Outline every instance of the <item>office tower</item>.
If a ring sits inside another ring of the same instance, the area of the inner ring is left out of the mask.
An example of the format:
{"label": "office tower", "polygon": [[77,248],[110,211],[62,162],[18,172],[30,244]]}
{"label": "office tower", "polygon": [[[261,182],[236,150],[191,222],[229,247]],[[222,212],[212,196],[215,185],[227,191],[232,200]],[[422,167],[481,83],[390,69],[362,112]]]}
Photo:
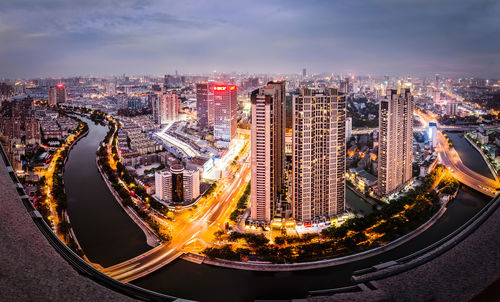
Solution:
{"label": "office tower", "polygon": [[285,105],[286,101],[285,90],[286,82],[270,82],[264,87],[254,90],[251,95],[252,116],[251,131],[251,217],[253,221],[269,222],[278,211],[280,204],[280,194],[282,194],[285,157],[284,153],[285,141]]}
{"label": "office tower", "polygon": [[213,98],[214,96],[212,86],[213,88],[213,83],[199,83],[196,85],[197,111],[197,120],[200,127],[207,128],[213,125],[214,121],[214,115]]}
{"label": "office tower", "polygon": [[58,85],[50,87],[48,93],[48,105],[51,106],[56,106],[61,103],[65,103],[67,95],[66,88],[63,84],[58,84]]}
{"label": "office tower", "polygon": [[350,139],[352,135],[352,117],[347,117],[346,120],[346,140],[350,140]]}
{"label": "office tower", "polygon": [[219,84],[214,84],[212,89],[214,96],[213,107],[214,105],[214,138],[219,146],[228,147],[231,140],[236,136],[237,128],[237,112],[238,108],[237,93],[237,88],[235,85]]}
{"label": "office tower", "polygon": [[435,148],[437,144],[437,123],[435,122],[430,122],[429,125],[429,134],[428,132],[429,138],[429,143],[432,148]]}
{"label": "office tower", "polygon": [[303,68],[302,72],[302,76],[305,78],[307,75],[306,68]]}
{"label": "office tower", "polygon": [[300,93],[293,96],[293,186],[292,193],[293,199],[292,210],[295,219],[299,221],[309,221],[321,217],[331,217],[345,211],[345,176],[346,164],[345,157],[346,135],[345,131],[346,121],[346,103],[345,96],[339,95],[336,89],[328,88],[323,91],[314,91],[310,89],[301,89]]}
{"label": "office tower", "polygon": [[458,103],[454,102],[451,102],[446,105],[446,114],[450,116],[456,116],[458,113]]}
{"label": "office tower", "polygon": [[378,157],[379,162],[378,177],[378,186],[380,194],[386,194],[396,189],[405,183],[410,179],[412,174],[413,130],[413,97],[410,92],[410,89],[402,89],[399,95],[395,89],[388,89],[385,98],[380,101],[379,108],[379,133],[380,133]]}
{"label": "office tower", "polygon": [[440,92],[439,90],[435,90],[433,94],[433,100],[434,104],[436,104],[440,103]]}
{"label": "office tower", "polygon": [[199,197],[200,193],[200,174],[199,170],[184,170],[183,174],[184,198],[185,201],[192,201]]}

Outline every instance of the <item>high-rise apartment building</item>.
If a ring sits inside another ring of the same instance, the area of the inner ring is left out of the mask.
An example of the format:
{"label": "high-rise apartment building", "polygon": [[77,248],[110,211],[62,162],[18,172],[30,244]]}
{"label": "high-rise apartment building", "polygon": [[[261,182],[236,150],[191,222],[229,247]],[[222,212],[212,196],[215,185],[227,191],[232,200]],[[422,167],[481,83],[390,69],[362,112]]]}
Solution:
{"label": "high-rise apartment building", "polygon": [[284,180],[285,148],[285,114],[286,110],[285,105],[286,101],[285,90],[286,82],[283,81],[279,82],[270,82],[264,87],[254,90],[251,95],[252,116],[251,133],[251,217],[253,221],[268,222],[282,209],[279,210],[281,194],[283,191]]}
{"label": "high-rise apartment building", "polygon": [[179,120],[180,104],[180,100],[176,94],[172,93],[164,93],[158,96],[154,96],[152,100],[153,112],[154,121],[159,124],[165,124]]}
{"label": "high-rise apartment building", "polygon": [[196,86],[196,95],[197,101],[196,105],[197,109],[197,120],[200,127],[207,128],[214,124],[214,109],[213,102],[214,98],[213,89],[213,83],[198,83]]}
{"label": "high-rise apartment building", "polygon": [[309,89],[302,89],[298,95],[293,96],[293,160],[292,210],[294,218],[299,221],[310,221],[320,217],[331,217],[345,211],[345,178],[346,162],[345,158],[346,138],[345,128],[346,124],[346,103],[345,96],[339,95],[336,89],[328,88],[323,91],[316,91]]}
{"label": "high-rise apartment building", "polygon": [[379,108],[379,127],[378,172],[378,188],[380,194],[386,194],[391,192],[405,183],[411,178],[412,172],[413,148],[413,97],[410,92],[410,89],[401,89],[400,93],[393,89],[388,89],[385,98],[380,101]]}
{"label": "high-rise apartment building", "polygon": [[185,169],[181,164],[176,164],[167,169],[155,172],[155,195],[159,200],[176,203],[191,202],[200,196],[200,174],[199,170],[193,170]]}
{"label": "high-rise apartment building", "polygon": [[450,116],[456,116],[458,113],[458,103],[454,102],[451,102],[446,104],[446,114]]}
{"label": "high-rise apartment building", "polygon": [[66,88],[63,84],[57,84],[59,85],[49,87],[48,96],[48,105],[51,106],[56,106],[61,103],[65,103],[67,95]]}
{"label": "high-rise apartment building", "polygon": [[164,200],[167,201],[172,200],[172,175],[169,170],[166,169],[161,171],[156,171],[155,176],[155,197],[160,200]]}
{"label": "high-rise apartment building", "polygon": [[213,104],[214,108],[214,139],[217,141],[218,145],[228,147],[231,139],[235,137],[237,132],[237,111],[238,107],[237,94],[237,88],[235,85],[221,84],[214,84],[212,88],[214,96]]}
{"label": "high-rise apartment building", "polygon": [[200,194],[200,171],[198,170],[184,170],[183,173],[184,200],[187,201],[192,201],[196,199]]}

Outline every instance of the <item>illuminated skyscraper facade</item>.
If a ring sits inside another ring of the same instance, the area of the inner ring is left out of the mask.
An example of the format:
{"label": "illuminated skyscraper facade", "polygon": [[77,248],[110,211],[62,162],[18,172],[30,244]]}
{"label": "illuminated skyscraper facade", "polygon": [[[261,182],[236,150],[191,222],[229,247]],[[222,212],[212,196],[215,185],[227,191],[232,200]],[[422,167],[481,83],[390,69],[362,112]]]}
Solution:
{"label": "illuminated skyscraper facade", "polygon": [[410,92],[410,89],[401,89],[400,93],[393,89],[388,89],[385,98],[380,101],[379,110],[379,131],[380,137],[379,142],[378,167],[378,185],[379,193],[383,195],[392,192],[405,183],[411,178],[412,172],[413,150],[413,97]]}
{"label": "illuminated skyscraper facade", "polygon": [[345,176],[346,162],[345,157],[346,149],[346,103],[345,96],[338,94],[336,89],[328,88],[323,91],[316,91],[309,89],[302,89],[298,95],[293,96],[293,160],[292,210],[294,218],[299,221],[310,221],[322,217],[331,217],[345,211]]}
{"label": "illuminated skyscraper facade", "polygon": [[196,105],[197,109],[197,120],[200,127],[207,128],[214,125],[214,114],[213,99],[214,95],[213,92],[212,83],[198,83],[196,86],[196,95],[197,101]]}
{"label": "illuminated skyscraper facade", "polygon": [[237,111],[238,107],[237,94],[237,88],[235,85],[219,84],[214,84],[212,88],[214,100],[213,102],[214,114],[214,138],[217,142],[220,145],[228,147],[231,139],[235,137],[237,132]]}
{"label": "illuminated skyscraper facade", "polygon": [[51,106],[57,106],[58,104],[66,102],[67,93],[66,88],[63,84],[58,84],[58,85],[50,87],[48,93],[48,105]]}
{"label": "illuminated skyscraper facade", "polygon": [[284,180],[285,150],[285,92],[286,82],[270,82],[264,87],[254,90],[251,95],[252,116],[251,133],[251,206],[251,217],[253,221],[265,222],[269,222],[279,210],[280,202],[280,196],[283,191]]}

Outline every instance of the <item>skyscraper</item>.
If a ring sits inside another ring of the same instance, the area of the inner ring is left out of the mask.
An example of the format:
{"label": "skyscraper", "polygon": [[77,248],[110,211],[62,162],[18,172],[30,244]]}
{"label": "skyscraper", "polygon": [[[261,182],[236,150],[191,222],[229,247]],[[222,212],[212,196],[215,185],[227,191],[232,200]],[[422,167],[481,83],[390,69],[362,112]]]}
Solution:
{"label": "skyscraper", "polygon": [[307,73],[306,68],[303,68],[302,72],[302,76],[305,78],[307,75]]}
{"label": "skyscraper", "polygon": [[212,87],[212,83],[199,83],[196,85],[197,111],[197,120],[200,127],[207,128],[213,125],[214,121],[213,102],[213,96],[214,96]]}
{"label": "skyscraper", "polygon": [[345,174],[346,166],[345,155],[346,135],[345,131],[346,103],[345,96],[339,95],[336,89],[328,88],[321,92],[303,88],[298,95],[293,96],[293,186],[292,193],[293,199],[292,210],[295,219],[299,221],[310,221],[319,217],[330,217],[345,211]]}
{"label": "skyscraper", "polygon": [[49,87],[48,96],[48,105],[51,106],[56,106],[61,103],[65,103],[67,95],[66,88],[63,84],[57,84],[59,85]]}
{"label": "skyscraper", "polygon": [[395,89],[388,89],[385,98],[381,100],[379,107],[379,133],[380,137],[379,142],[378,161],[378,186],[380,194],[386,194],[396,189],[410,179],[412,174],[413,146],[413,97],[410,92],[410,89],[402,89],[399,95]]}
{"label": "skyscraper", "polygon": [[280,200],[280,195],[283,191],[284,179],[283,181],[285,158],[285,114],[286,110],[285,105],[285,90],[286,82],[282,81],[280,82],[270,82],[264,87],[254,90],[251,95],[252,116],[251,133],[251,206],[251,217],[253,221],[269,222],[279,210]]}
{"label": "skyscraper", "polygon": [[237,128],[237,109],[238,104],[237,97],[237,88],[235,85],[221,84],[214,84],[212,87],[214,98],[213,104],[214,108],[214,138],[219,146],[229,147],[230,140],[236,136]]}

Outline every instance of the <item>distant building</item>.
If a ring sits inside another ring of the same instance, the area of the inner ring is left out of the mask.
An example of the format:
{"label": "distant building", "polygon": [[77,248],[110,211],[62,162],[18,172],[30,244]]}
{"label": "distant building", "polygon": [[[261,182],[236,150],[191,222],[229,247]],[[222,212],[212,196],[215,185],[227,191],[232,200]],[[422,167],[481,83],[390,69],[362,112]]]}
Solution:
{"label": "distant building", "polygon": [[379,107],[379,132],[380,137],[379,141],[378,168],[378,186],[380,194],[386,194],[396,189],[410,179],[412,175],[413,137],[413,97],[410,92],[410,89],[402,89],[399,95],[395,89],[388,89],[385,98],[381,100]]}
{"label": "distant building", "polygon": [[347,94],[350,92],[350,81],[349,77],[346,77],[340,84],[339,91],[340,93]]}
{"label": "distant building", "polygon": [[108,96],[114,96],[116,93],[116,84],[114,82],[110,82],[105,84],[105,95]]}
{"label": "distant building", "polygon": [[161,124],[164,124],[168,122],[173,122],[179,120],[180,104],[180,100],[176,94],[172,93],[165,93],[161,96],[160,105],[160,114]]}
{"label": "distant building", "polygon": [[66,88],[63,84],[57,84],[59,85],[49,87],[48,96],[48,105],[51,106],[56,106],[61,103],[65,103],[67,95]]}
{"label": "distant building", "polygon": [[347,117],[346,120],[346,139],[349,140],[350,140],[350,139],[352,135],[352,117]]}
{"label": "distant building", "polygon": [[293,199],[292,210],[294,218],[298,221],[309,221],[321,217],[331,217],[345,211],[346,132],[345,134],[346,102],[345,96],[338,94],[336,89],[328,88],[321,92],[308,89],[301,89],[300,93],[293,96],[293,153],[292,166],[293,176],[292,195]]}
{"label": "distant building", "polygon": [[454,116],[458,115],[458,103],[454,102],[450,102],[446,104],[446,114],[449,116]]}
{"label": "distant building", "polygon": [[440,92],[439,90],[435,90],[433,94],[433,100],[434,104],[436,104],[440,103]]}
{"label": "distant building", "polygon": [[285,116],[286,112],[285,107],[286,99],[285,90],[286,82],[270,82],[264,87],[254,90],[251,95],[252,116],[251,133],[251,151],[252,155],[251,160],[251,219],[255,221],[266,222],[270,222],[274,215],[279,212],[280,202],[280,195],[283,191],[284,180],[285,150]]}
{"label": "distant building", "polygon": [[214,96],[214,138],[218,144],[227,147],[231,141],[237,134],[237,112],[238,108],[237,93],[237,88],[235,85],[221,84],[214,84],[212,88]]}
{"label": "distant building", "polygon": [[302,71],[302,75],[304,78],[308,75],[307,74],[306,68],[303,68]]}
{"label": "distant building", "polygon": [[428,135],[429,137],[429,143],[432,148],[435,148],[437,145],[437,123],[435,122],[430,122],[429,125]]}
{"label": "distant building", "polygon": [[196,105],[197,111],[197,120],[200,127],[204,128],[208,128],[209,126],[213,126],[214,122],[214,96],[212,87],[213,83],[198,83],[196,86],[196,97],[197,101]]}

